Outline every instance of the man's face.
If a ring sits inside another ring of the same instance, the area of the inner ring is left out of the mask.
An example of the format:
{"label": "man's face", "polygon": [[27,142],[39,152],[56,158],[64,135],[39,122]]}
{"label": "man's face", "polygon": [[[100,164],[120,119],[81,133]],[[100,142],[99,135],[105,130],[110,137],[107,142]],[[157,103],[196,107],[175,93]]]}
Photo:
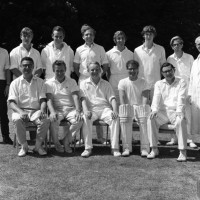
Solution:
{"label": "man's face", "polygon": [[154,33],[150,32],[146,32],[145,34],[144,32],[144,37],[145,41],[153,42],[154,37]]}
{"label": "man's face", "polygon": [[64,65],[55,65],[54,68],[55,70],[54,71],[56,79],[61,81],[62,80],[64,79],[66,70]]}
{"label": "man's face", "polygon": [[54,31],[52,35],[52,38],[55,44],[59,45],[63,43],[64,37],[64,35],[62,31]]}
{"label": "man's face", "polygon": [[124,35],[119,35],[115,38],[115,42],[117,46],[124,46],[125,44],[125,40],[126,42]]}
{"label": "man's face", "polygon": [[31,61],[25,60],[23,62],[22,60],[21,66],[20,64],[21,68],[22,74],[26,76],[32,75],[32,70],[33,72],[34,65]]}
{"label": "man's face", "polygon": [[87,43],[91,43],[90,44],[94,42],[94,37],[95,39],[94,32],[90,29],[89,29],[85,31],[83,36],[83,40]]}
{"label": "man's face", "polygon": [[90,64],[88,68],[89,73],[91,78],[96,79],[100,78],[101,76],[101,69],[99,65],[95,64]]}
{"label": "man's face", "polygon": [[21,38],[22,42],[22,44],[26,45],[30,45],[33,38],[33,36],[34,35],[30,34],[23,33],[20,38]]}
{"label": "man's face", "polygon": [[167,81],[171,81],[174,77],[174,72],[175,72],[173,68],[171,66],[167,66],[162,69],[162,74],[165,78]]}
{"label": "man's face", "polygon": [[172,50],[173,48],[174,52],[178,52],[182,51],[183,45],[182,41],[178,39],[176,40],[174,40],[172,46]]}
{"label": "man's face", "polygon": [[129,79],[133,81],[133,80],[137,80],[139,71],[139,68],[133,64],[129,64],[127,68],[129,76]]}
{"label": "man's face", "polygon": [[195,44],[198,51],[200,52],[200,40],[195,43]]}

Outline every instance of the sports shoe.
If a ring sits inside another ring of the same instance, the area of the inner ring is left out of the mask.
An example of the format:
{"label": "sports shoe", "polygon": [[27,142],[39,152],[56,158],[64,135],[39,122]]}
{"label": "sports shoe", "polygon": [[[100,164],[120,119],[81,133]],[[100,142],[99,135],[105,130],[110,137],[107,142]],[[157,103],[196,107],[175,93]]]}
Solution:
{"label": "sports shoe", "polygon": [[171,138],[171,141],[166,143],[167,146],[172,146],[177,144],[177,141],[173,138]]}
{"label": "sports shoe", "polygon": [[83,139],[81,139],[77,141],[76,144],[76,145],[80,145],[84,144]]}
{"label": "sports shoe", "polygon": [[159,152],[157,148],[152,148],[151,152],[149,152],[151,153],[147,155],[148,160],[149,159],[153,159],[160,154],[159,153]]}
{"label": "sports shoe", "polygon": [[83,153],[82,152],[81,156],[86,158],[90,156],[92,154],[92,150],[90,149],[85,149]]}
{"label": "sports shoe", "polygon": [[129,149],[125,149],[123,153],[121,154],[123,157],[127,157],[130,156],[130,152]]}
{"label": "sports shoe", "polygon": [[22,147],[18,154],[19,158],[20,157],[26,156],[26,154],[28,151],[28,144],[27,143],[23,145],[22,146]]}
{"label": "sports shoe", "polygon": [[148,152],[146,150],[142,150],[141,153],[141,157],[147,157],[148,156]]}
{"label": "sports shoe", "polygon": [[70,146],[71,145],[67,145],[63,148],[65,148],[65,152],[68,153],[72,153],[73,152]]}
{"label": "sports shoe", "polygon": [[60,143],[56,143],[58,144],[55,144],[55,148],[57,152],[62,153],[64,152],[64,149]]}
{"label": "sports shoe", "polygon": [[36,146],[33,150],[36,154],[37,152],[40,156],[44,156],[48,154],[47,153],[43,148],[41,145],[39,148],[36,148]]}
{"label": "sports shoe", "polygon": [[114,157],[120,157],[121,155],[122,154],[118,151],[120,150],[112,150],[112,153]]}
{"label": "sports shoe", "polygon": [[197,148],[198,147],[193,141],[189,143],[189,146],[192,148]]}
{"label": "sports shoe", "polygon": [[180,150],[180,153],[178,158],[177,159],[178,162],[186,162],[187,161],[186,150]]}

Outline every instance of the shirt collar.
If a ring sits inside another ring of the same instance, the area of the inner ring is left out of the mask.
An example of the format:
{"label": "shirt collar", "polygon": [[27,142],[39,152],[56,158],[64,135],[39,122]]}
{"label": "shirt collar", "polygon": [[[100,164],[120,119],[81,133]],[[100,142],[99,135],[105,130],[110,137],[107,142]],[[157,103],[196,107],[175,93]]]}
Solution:
{"label": "shirt collar", "polygon": [[[22,43],[18,46],[21,46],[19,47],[25,49],[22,44]],[[33,46],[32,42],[31,45],[30,52],[32,50]]]}
{"label": "shirt collar", "polygon": [[84,42],[84,47],[86,47],[91,48],[95,46],[96,44],[94,42],[90,45],[92,46],[90,47],[85,43]]}
{"label": "shirt collar", "polygon": [[183,59],[185,57],[185,53],[184,54],[184,51],[182,55],[179,59],[174,52],[173,56],[175,60]]}
{"label": "shirt collar", "polygon": [[[86,83],[89,83],[94,84],[94,83],[91,79],[91,77],[90,77],[86,79]],[[97,85],[99,85],[102,81],[103,79],[101,77]]]}
{"label": "shirt collar", "polygon": [[[174,81],[171,85],[173,85],[178,82],[179,78],[175,76],[175,80]],[[163,80],[162,78],[162,82],[168,85],[170,84],[166,81],[165,77]]]}
{"label": "shirt collar", "polygon": [[[26,81],[26,79],[24,79],[23,74],[18,78],[22,81]],[[37,80],[37,77],[33,75],[32,80],[31,78],[31,82],[33,80]]]}
{"label": "shirt collar", "polygon": [[55,78],[55,76],[52,78],[54,82],[56,82],[60,84],[62,84],[66,82],[68,78],[65,76],[65,80],[61,83]]}
{"label": "shirt collar", "polygon": [[113,52],[121,52],[121,53],[125,51],[126,51],[127,47],[126,49],[126,45],[123,51],[119,51],[117,48],[117,46],[114,46],[113,48]]}
{"label": "shirt collar", "polygon": [[[142,45],[142,49],[145,50],[146,48],[144,42]],[[153,47],[152,45],[151,49],[148,50],[150,50],[154,48],[155,48],[155,43],[153,43]]]}

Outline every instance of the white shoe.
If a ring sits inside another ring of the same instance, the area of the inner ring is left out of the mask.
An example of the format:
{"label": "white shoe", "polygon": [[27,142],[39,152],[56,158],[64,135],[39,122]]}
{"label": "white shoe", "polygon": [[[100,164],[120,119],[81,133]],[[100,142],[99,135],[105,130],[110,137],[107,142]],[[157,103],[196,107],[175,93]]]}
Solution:
{"label": "white shoe", "polygon": [[186,150],[180,150],[180,153],[178,158],[177,159],[178,162],[186,162],[187,161]]}
{"label": "white shoe", "polygon": [[83,153],[82,152],[81,156],[86,158],[90,156],[92,154],[92,150],[90,149],[85,149]]}
{"label": "white shoe", "polygon": [[173,138],[171,138],[171,141],[166,143],[167,146],[172,146],[177,144],[177,141]]}
{"label": "white shoe", "polygon": [[121,155],[122,154],[118,151],[120,150],[112,150],[112,153],[114,157],[120,157]]}
{"label": "white shoe", "polygon": [[149,153],[145,150],[142,150],[141,153],[141,157],[147,157]]}
{"label": "white shoe", "polygon": [[147,155],[147,158],[149,159],[153,159],[160,154],[159,153],[159,152],[157,148],[152,148],[152,152],[151,150],[150,154]]}
{"label": "white shoe", "polygon": [[127,157],[130,156],[130,152],[129,149],[125,149],[123,153],[121,154],[123,157]]}
{"label": "white shoe", "polygon": [[189,143],[189,146],[192,148],[197,148],[198,147],[193,141]]}
{"label": "white shoe", "polygon": [[76,144],[76,145],[80,145],[84,144],[83,139],[81,139],[77,141]]}
{"label": "white shoe", "polygon": [[26,143],[22,145],[21,149],[18,154],[19,158],[20,157],[26,156],[26,154],[28,151],[28,146],[27,141]]}

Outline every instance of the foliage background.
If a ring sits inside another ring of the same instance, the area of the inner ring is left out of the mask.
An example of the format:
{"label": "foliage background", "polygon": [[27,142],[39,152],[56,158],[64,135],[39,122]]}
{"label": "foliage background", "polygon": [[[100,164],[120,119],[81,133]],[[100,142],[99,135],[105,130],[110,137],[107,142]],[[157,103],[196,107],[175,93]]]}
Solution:
{"label": "foliage background", "polygon": [[180,35],[184,40],[184,51],[191,54],[196,57],[198,53],[194,45],[195,38],[199,35],[200,29],[200,0],[114,0],[41,0],[0,0],[0,17],[1,21],[0,38],[0,45],[5,48],[10,52],[13,48],[19,45],[20,41],[19,34],[22,28],[27,26],[33,29],[34,33],[34,37],[33,42],[36,49],[41,50],[47,43],[51,41],[51,32],[53,27],[57,25],[63,26],[66,31],[66,36],[65,40],[72,48],[74,50],[83,43],[80,32],[81,25],[86,23],[92,26],[97,32],[95,42],[103,46],[106,51],[112,48],[114,44],[112,38],[115,31],[122,30],[126,33],[128,40],[126,46],[132,51],[142,43],[143,39],[140,34],[144,26],[150,24],[156,27],[158,35],[155,39],[155,43],[165,46],[167,56],[172,53],[169,43],[170,39],[176,35]]}

